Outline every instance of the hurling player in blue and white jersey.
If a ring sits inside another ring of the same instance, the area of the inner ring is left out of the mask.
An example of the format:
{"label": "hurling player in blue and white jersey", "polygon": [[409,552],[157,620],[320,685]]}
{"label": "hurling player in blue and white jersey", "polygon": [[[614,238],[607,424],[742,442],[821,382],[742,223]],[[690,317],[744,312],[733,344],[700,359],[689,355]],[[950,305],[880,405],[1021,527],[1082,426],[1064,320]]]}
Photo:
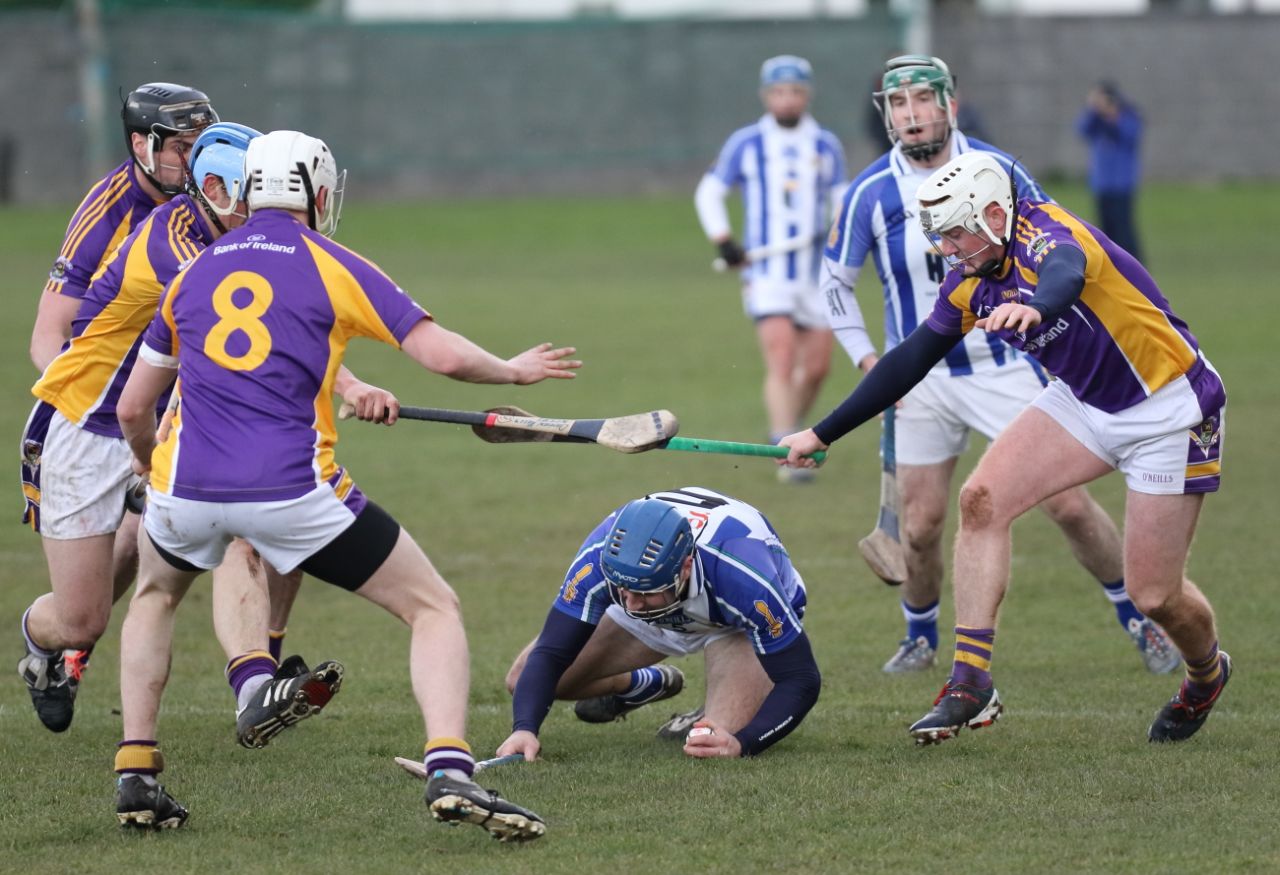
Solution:
{"label": "hurling player in blue and white jersey", "polygon": [[[848,187],[826,245],[822,286],[836,338],[863,373],[878,359],[853,292],[868,255],[872,256],[884,290],[886,350],[896,346],[931,312],[947,268],[920,228],[915,193],[933,171],[957,155],[972,151],[988,152],[1012,175],[1019,197],[1049,201],[1037,182],[1007,154],[984,142],[965,136],[956,126],[955,80],[941,58],[906,54],[887,61],[877,101],[894,148],[867,167]],[[901,601],[907,632],[883,670],[890,673],[925,670],[934,665],[938,640],[937,618],[943,572],[942,539],[952,476],[972,430],[991,440],[1042,391],[1045,377],[1034,361],[983,330],[966,334],[890,414],[895,417],[897,478],[901,494],[903,540],[908,570]],[[1120,535],[1114,522],[1081,486],[1048,498],[1040,506],[1062,530],[1076,559],[1102,584],[1120,622],[1151,672],[1166,673],[1177,667],[1180,661],[1163,630],[1142,614],[1126,596]]]}
{"label": "hurling player in blue and white jersey", "polygon": [[[845,159],[838,137],[819,126],[808,112],[813,72],[804,58],[783,55],[767,60],[761,70],[760,93],[766,112],[757,122],[733,132],[696,190],[695,203],[701,227],[729,267],[742,268],[744,310],[755,323],[766,370],[763,393],[771,441],[791,432],[807,413],[829,370],[832,342],[818,289],[822,237],[831,219],[831,210],[845,184]],[[744,203],[743,249],[735,240],[724,200],[733,188],[740,188]],[[752,258],[751,250],[770,248],[777,254]]]}
{"label": "hurling player in blue and white jersey", "polygon": [[757,755],[796,728],[819,697],[821,678],[801,622],[807,602],[805,585],[773,527],[757,508],[704,487],[684,487],[636,499],[610,513],[587,537],[570,566],[539,637],[520,654],[507,677],[513,693],[513,732],[498,750],[498,755],[523,754],[530,761],[540,752],[539,731],[554,699],[578,699],[577,716],[590,722],[609,722],[645,704],[677,694],[684,678],[674,667],[654,664],[666,658],[704,651],[707,681],[705,714],[697,714],[696,732],[666,735],[684,739],[684,753],[697,757]]}

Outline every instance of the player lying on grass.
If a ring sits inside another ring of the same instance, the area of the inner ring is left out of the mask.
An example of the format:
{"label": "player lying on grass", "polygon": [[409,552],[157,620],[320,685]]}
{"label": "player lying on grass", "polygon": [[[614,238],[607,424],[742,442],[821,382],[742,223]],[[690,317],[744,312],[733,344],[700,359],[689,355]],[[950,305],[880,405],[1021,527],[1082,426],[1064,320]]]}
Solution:
{"label": "player lying on grass", "polygon": [[917,193],[921,226],[951,265],[929,317],[874,367],[845,401],[819,424],[780,442],[790,448],[789,465],[813,465],[801,456],[824,448],[900,398],[971,329],[984,329],[1034,358],[1057,377],[995,440],[961,490],[955,556],[955,656],[952,672],[929,713],[909,727],[918,743],[929,744],[951,738],[962,728],[990,725],[1002,707],[990,671],[998,609],[1009,583],[1012,522],[1051,495],[1120,470],[1128,487],[1124,533],[1125,586],[1136,607],[1166,630],[1187,665],[1184,683],[1147,729],[1150,741],[1179,741],[1200,729],[1231,674],[1231,660],[1219,648],[1213,611],[1207,599],[1185,575],[1185,565],[1204,495],[1219,489],[1221,437],[1226,400],[1224,384],[1200,350],[1197,341],[1139,262],[1075,215],[1055,205],[1016,198],[1004,166],[989,154],[973,150],[950,159],[921,185]]}
{"label": "player lying on grass", "polygon": [[538,638],[521,653],[507,676],[513,694],[513,732],[497,751],[499,755],[520,753],[532,761],[541,749],[538,733],[555,698],[577,700],[576,714],[589,722],[607,722],[680,692],[684,678],[677,668],[656,664],[668,657],[704,652],[707,682],[705,716],[698,722],[713,731],[685,738],[684,752],[694,757],[745,756],[758,754],[796,729],[817,700],[822,680],[801,622],[807,600],[804,583],[774,529],[760,511],[745,503],[702,487],[687,487],[638,498],[609,514],[584,541],[567,574]]}
{"label": "player lying on grass", "polygon": [[[122,701],[132,774],[155,761],[155,718],[172,647],[173,611],[197,575],[219,563],[233,538],[243,538],[284,574],[298,569],[367,598],[410,626],[410,673],[426,730],[427,801],[437,820],[474,822],[504,841],[536,838],[545,831],[540,817],[474,784],[472,752],[464,739],[469,682],[468,649],[456,595],[415,542],[388,513],[367,499],[333,454],[337,437],[330,393],[350,338],[370,337],[401,349],[427,369],[465,382],[529,384],[573,374],[572,349],[542,344],[504,361],[441,325],[372,263],[328,239],[338,227],[343,185],[331,152],[322,141],[298,132],[278,131],[252,140],[245,161],[250,219],[200,255],[171,284],[147,332],[137,363],[119,403],[119,417],[138,469],[151,474],[137,594],[131,604],[122,643]],[[173,377],[179,371],[177,413],[165,441],[156,445],[155,402]],[[245,626],[266,627],[261,603],[246,606]],[[308,691],[297,689],[295,703],[309,713]],[[161,805],[177,805],[164,793]]]}

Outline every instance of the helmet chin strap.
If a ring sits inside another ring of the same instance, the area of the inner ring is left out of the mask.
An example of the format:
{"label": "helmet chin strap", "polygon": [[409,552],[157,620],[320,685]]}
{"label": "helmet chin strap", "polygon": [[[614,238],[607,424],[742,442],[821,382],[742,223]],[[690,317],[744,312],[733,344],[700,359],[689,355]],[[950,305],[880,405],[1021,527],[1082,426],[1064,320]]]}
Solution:
{"label": "helmet chin strap", "polygon": [[[1003,264],[1008,254],[1010,241],[1007,238],[1001,241],[1001,249],[999,257],[989,259],[974,269],[977,276],[986,277],[990,276],[996,273]],[[988,242],[975,255],[979,254],[995,244]]]}

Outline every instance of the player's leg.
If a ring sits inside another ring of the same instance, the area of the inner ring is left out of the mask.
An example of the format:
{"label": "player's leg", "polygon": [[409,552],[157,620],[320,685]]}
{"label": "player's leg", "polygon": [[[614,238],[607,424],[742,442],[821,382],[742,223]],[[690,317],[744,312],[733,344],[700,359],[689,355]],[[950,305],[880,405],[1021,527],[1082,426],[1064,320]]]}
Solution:
{"label": "player's leg", "polygon": [[112,603],[118,602],[128,590],[137,575],[139,562],[139,551],[138,540],[140,528],[141,514],[135,513],[125,513],[116,534],[113,546],[112,566],[113,584]]}
{"label": "player's leg", "polygon": [[796,342],[795,369],[793,373],[797,426],[805,421],[829,373],[834,339],[833,332],[827,328],[802,326],[798,327]]}
{"label": "player's leg", "polygon": [[[620,630],[610,617],[605,616],[583,650],[562,676],[557,686],[556,697],[562,700],[578,700],[624,693],[632,686],[634,672],[654,665],[667,656],[643,645],[630,635]],[[537,642],[536,637],[518,655],[507,673],[506,684],[509,693],[513,693],[529,657]]]}
{"label": "player's leg", "polygon": [[[356,592],[402,619],[411,628],[410,665],[412,683],[428,733],[423,763],[429,776],[426,797],[434,817],[445,822],[474,822],[502,841],[519,841],[537,838],[546,830],[539,816],[475,784],[471,778],[476,764],[464,736],[469,686],[469,655],[457,597],[413,539],[397,525],[398,537],[386,558]],[[370,505],[360,516],[364,518],[374,506]]]}
{"label": "player's leg", "polygon": [[281,661],[285,636],[293,605],[302,582],[303,573],[296,569],[288,574],[282,574],[268,563],[263,562],[263,568],[266,575],[270,604],[269,631],[269,649],[272,656],[277,662]]}
{"label": "player's leg", "polygon": [[901,588],[901,607],[906,625],[906,632],[896,652],[883,667],[884,672],[897,673],[925,670],[934,665],[939,643],[937,621],[944,570],[942,542],[951,481],[958,460],[954,456],[939,463],[924,465],[898,465],[897,474],[902,513],[903,543],[909,573]]}
{"label": "player's leg", "polygon": [[935,703],[933,710],[909,729],[919,743],[934,743],[952,737],[963,726],[975,728],[993,723],[1002,708],[990,675],[997,612],[1008,585],[1012,521],[1049,496],[1099,477],[1113,469],[1045,412],[1033,406],[1021,412],[988,449],[960,491],[960,526],[956,541],[953,585],[956,610],[956,645],[951,676]]}
{"label": "player's leg", "polygon": [[144,533],[139,552],[139,580],[121,629],[121,673],[120,684],[123,732],[114,763],[117,774],[116,815],[122,825],[144,828],[174,828],[183,825],[188,811],[173,799],[156,780],[165,765],[158,747],[158,714],[163,692],[169,678],[175,611],[200,570],[170,553],[163,554]]}
{"label": "player's leg", "polygon": [[1154,673],[1166,673],[1174,670],[1180,663],[1178,652],[1158,625],[1144,615],[1134,604],[1126,591],[1122,536],[1110,515],[1094,500],[1084,486],[1068,489],[1045,500],[1039,507],[1062,531],[1075,558],[1102,586],[1114,608],[1121,627],[1135,644],[1148,670]]}
{"label": "player's leg", "polygon": [[773,687],[746,635],[734,634],[717,638],[709,643],[704,651],[706,668],[706,717],[730,733],[737,732],[750,722]]}
{"label": "player's leg", "polygon": [[758,342],[762,353],[765,371],[763,394],[771,442],[796,430],[800,408],[794,381],[797,358],[798,330],[789,315],[770,315],[757,319],[755,324]]}
{"label": "player's leg", "polygon": [[1186,665],[1186,675],[1177,694],[1162,710],[1148,731],[1152,741],[1175,741],[1187,739],[1201,727],[1231,674],[1230,658],[1218,649],[1218,633],[1212,607],[1198,587],[1185,576],[1185,566],[1204,494],[1154,495],[1130,491],[1126,505],[1125,538],[1126,583],[1137,606],[1164,628],[1181,653]]}

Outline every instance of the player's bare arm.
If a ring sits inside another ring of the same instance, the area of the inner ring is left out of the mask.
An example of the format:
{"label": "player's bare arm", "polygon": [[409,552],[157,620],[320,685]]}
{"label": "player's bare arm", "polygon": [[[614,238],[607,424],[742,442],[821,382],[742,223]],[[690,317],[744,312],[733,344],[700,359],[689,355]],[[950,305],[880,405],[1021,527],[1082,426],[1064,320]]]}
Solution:
{"label": "player's bare arm", "polygon": [[156,365],[145,360],[140,356],[136,362],[117,404],[117,415],[120,421],[122,432],[135,457],[134,469],[138,473],[145,473],[150,470],[152,454],[156,445],[157,420],[155,412],[158,400],[174,379],[175,369]]}
{"label": "player's bare arm", "polygon": [[41,295],[29,349],[30,357],[37,370],[43,372],[58,354],[71,333],[72,323],[80,305],[81,299],[47,292]]}
{"label": "player's bare arm", "polygon": [[577,349],[572,347],[555,347],[550,343],[542,343],[508,360],[501,359],[459,334],[444,328],[432,320],[423,319],[411,330],[402,343],[402,348],[409,356],[429,370],[456,380],[475,383],[528,385],[550,378],[567,379],[576,376],[572,371],[582,366],[581,361],[568,359]]}

